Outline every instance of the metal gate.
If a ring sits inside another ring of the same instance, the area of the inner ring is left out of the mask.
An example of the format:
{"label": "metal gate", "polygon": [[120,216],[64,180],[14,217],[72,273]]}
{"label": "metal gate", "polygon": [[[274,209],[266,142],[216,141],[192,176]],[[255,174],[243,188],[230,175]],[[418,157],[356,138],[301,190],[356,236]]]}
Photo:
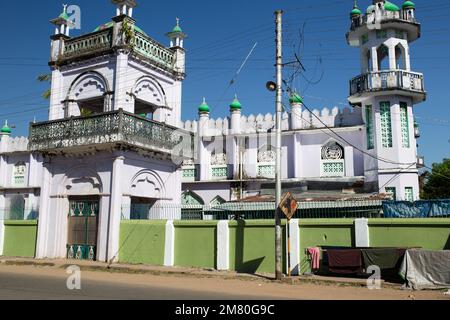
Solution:
{"label": "metal gate", "polygon": [[70,200],[70,210],[68,220],[68,232],[67,259],[88,260],[95,260],[97,251],[98,218],[99,212],[99,200]]}

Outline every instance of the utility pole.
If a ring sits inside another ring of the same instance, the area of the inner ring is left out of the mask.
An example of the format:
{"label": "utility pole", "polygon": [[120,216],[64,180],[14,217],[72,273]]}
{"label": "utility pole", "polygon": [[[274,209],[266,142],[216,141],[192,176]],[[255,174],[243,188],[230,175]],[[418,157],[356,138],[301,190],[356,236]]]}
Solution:
{"label": "utility pole", "polygon": [[275,268],[276,280],[281,280],[283,275],[282,274],[282,239],[281,216],[279,206],[281,202],[282,191],[281,174],[281,149],[282,145],[281,134],[282,112],[283,111],[282,102],[282,70],[283,66],[282,61],[282,10],[278,10],[275,12],[276,18],[276,71],[277,75],[276,103],[276,198],[275,205],[276,203],[275,216]]}

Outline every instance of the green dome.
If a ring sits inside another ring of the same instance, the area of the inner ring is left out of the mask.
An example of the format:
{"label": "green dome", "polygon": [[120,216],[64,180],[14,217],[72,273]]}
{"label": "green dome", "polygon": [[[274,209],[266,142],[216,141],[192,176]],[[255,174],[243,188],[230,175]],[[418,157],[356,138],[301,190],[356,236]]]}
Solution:
{"label": "green dome", "polygon": [[1,130],[0,128],[0,133],[5,134],[11,134],[11,132],[12,132],[7,123],[6,121],[5,124]]}
{"label": "green dome", "polygon": [[181,33],[183,32],[180,26],[178,25],[177,25],[173,28],[172,33]]}
{"label": "green dome", "polygon": [[[95,32],[111,28],[113,27],[113,22],[109,22],[104,24],[96,28],[93,32]],[[139,27],[135,25],[134,24],[134,29],[135,31],[143,34],[147,36],[147,34]]]}
{"label": "green dome", "polygon": [[356,7],[351,11],[350,15],[351,13],[352,17],[354,15],[361,15],[362,13],[360,9]]}
{"label": "green dome", "polygon": [[289,101],[291,105],[296,104],[303,104],[303,100],[301,96],[296,93],[295,93],[290,97]]}
{"label": "green dome", "polygon": [[415,4],[411,1],[408,0],[404,2],[402,6],[403,9],[415,9]]}
{"label": "green dome", "polygon": [[400,8],[396,5],[388,1],[385,1],[385,5],[384,6],[385,10],[390,11],[400,11]]}
{"label": "green dome", "polygon": [[206,100],[204,97],[203,102],[199,107],[198,109],[199,113],[209,113],[210,111],[210,109],[206,102]]}
{"label": "green dome", "polygon": [[233,110],[241,110],[242,108],[242,106],[237,97],[237,95],[230,105],[230,109]]}

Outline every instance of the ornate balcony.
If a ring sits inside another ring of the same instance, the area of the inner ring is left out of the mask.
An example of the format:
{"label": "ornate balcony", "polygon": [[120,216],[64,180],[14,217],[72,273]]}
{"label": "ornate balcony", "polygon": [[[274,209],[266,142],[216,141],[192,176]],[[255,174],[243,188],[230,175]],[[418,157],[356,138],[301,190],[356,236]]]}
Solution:
{"label": "ornate balcony", "polygon": [[350,81],[350,96],[349,100],[351,104],[356,104],[369,95],[380,95],[384,94],[388,91],[392,94],[397,94],[411,96],[414,103],[418,103],[423,102],[426,98],[426,92],[424,86],[424,81],[423,74],[410,72],[401,70],[394,70],[392,71],[388,71],[372,72],[361,75],[354,78]]}
{"label": "ornate balcony", "polygon": [[29,150],[58,154],[89,150],[99,150],[103,148],[110,148],[119,145],[125,145],[136,148],[167,155],[183,142],[192,147],[192,135],[180,129],[157,122],[151,121],[120,110],[87,117],[79,117],[40,123],[31,124],[30,129],[30,137]]}
{"label": "ornate balcony", "polygon": [[[57,63],[64,63],[79,59],[98,56],[104,54],[110,53],[115,46],[120,47],[120,43],[117,44],[113,37],[113,28],[103,30],[78,37],[70,39],[64,41],[64,49],[59,58]],[[166,70],[174,72],[179,72],[176,67],[176,56],[175,52],[169,49],[147,36],[141,33],[136,31],[134,35],[134,43],[131,47],[134,54],[145,61],[146,60]]]}
{"label": "ornate balcony", "polygon": [[411,42],[417,40],[421,34],[421,26],[418,22],[415,17],[409,15],[403,11],[383,11],[376,14],[374,13],[369,13],[358,18],[354,18],[350,27],[350,32],[347,33],[348,44],[357,46],[361,45],[359,41],[362,35],[365,34],[371,30],[392,28],[408,31],[408,41]]}

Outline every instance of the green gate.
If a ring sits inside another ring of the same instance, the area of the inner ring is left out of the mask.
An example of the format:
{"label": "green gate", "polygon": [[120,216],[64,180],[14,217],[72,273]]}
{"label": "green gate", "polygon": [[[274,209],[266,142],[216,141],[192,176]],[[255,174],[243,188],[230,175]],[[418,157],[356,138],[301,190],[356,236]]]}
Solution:
{"label": "green gate", "polygon": [[99,200],[70,200],[70,210],[68,220],[68,232],[67,259],[88,260],[95,260],[97,251],[98,218],[99,214]]}

